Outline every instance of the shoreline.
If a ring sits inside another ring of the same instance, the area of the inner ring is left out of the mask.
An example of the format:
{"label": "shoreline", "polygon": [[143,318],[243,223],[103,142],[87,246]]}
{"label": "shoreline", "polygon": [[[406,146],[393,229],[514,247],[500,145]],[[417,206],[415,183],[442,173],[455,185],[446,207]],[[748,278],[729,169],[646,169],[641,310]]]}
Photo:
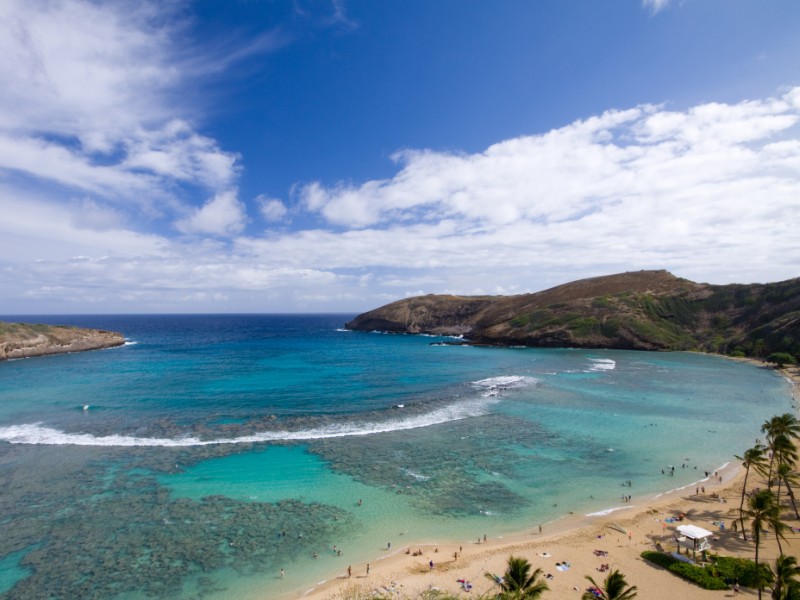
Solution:
{"label": "shoreline", "polygon": [[[589,583],[583,577],[589,575],[599,582],[607,575],[597,571],[594,563],[610,565],[626,574],[629,584],[639,586],[641,597],[673,600],[676,588],[664,595],[643,594],[639,570],[662,570],[639,559],[639,553],[672,538],[673,525],[665,528],[667,515],[688,514],[684,523],[711,527],[706,518],[696,520],[688,517],[700,509],[707,514],[712,508],[721,514],[711,520],[731,522],[730,509],[737,509],[744,472],[738,463],[731,461],[716,470],[722,478],[721,484],[713,475],[687,485],[645,497],[643,501],[629,506],[615,506],[588,514],[569,513],[542,525],[542,533],[536,525],[509,536],[488,537],[486,541],[464,543],[450,540],[435,544],[408,543],[389,553],[377,556],[371,561],[352,564],[352,578],[345,571],[327,580],[319,582],[294,596],[306,600],[332,600],[369,597],[375,592],[398,593],[404,598],[413,598],[433,587],[456,595],[463,592],[459,579],[467,579],[477,594],[487,593],[495,587],[482,574],[488,572],[503,574],[506,559],[511,555],[524,556],[533,565],[554,576],[548,582],[552,593],[560,591],[562,597],[579,597]],[[694,590],[719,597],[719,593],[703,590],[664,571],[666,581],[674,580],[687,587],[681,598],[703,598],[711,596],[692,595]],[[601,559],[593,554],[597,546],[608,545],[611,538],[617,549],[628,548],[624,553],[608,551],[609,555]],[[568,579],[554,565],[555,561],[571,563]],[[707,493],[695,495],[690,488],[704,487]],[[660,529],[663,540],[655,540]],[[761,554],[768,555],[762,545]],[[434,560],[434,570],[428,565]],[[631,533],[628,538],[621,530]]]}
{"label": "shoreline", "polygon": [[763,360],[750,357],[732,357],[724,355],[718,355],[733,361],[751,364],[760,368],[771,370],[778,376],[787,381],[790,385],[790,394],[793,404],[794,411],[800,411],[800,364],[786,366],[780,369],[773,367],[768,363]]}
{"label": "shoreline", "polygon": [[[445,541],[439,544],[406,544],[390,553],[375,556],[370,563],[362,562],[351,565],[353,576],[349,578],[346,571],[295,593],[294,597],[306,600],[345,600],[351,598],[371,597],[377,593],[415,598],[427,590],[436,589],[457,595],[466,593],[458,579],[468,580],[477,596],[498,589],[482,575],[488,572],[502,574],[509,555],[522,556],[551,577],[545,597],[578,598],[590,583],[584,578],[589,575],[600,584],[607,573],[599,572],[597,562],[624,573],[629,585],[637,585],[640,597],[657,600],[720,598],[722,592],[705,590],[641,559],[640,552],[660,547],[669,549],[675,526],[666,522],[667,515],[686,513],[685,524],[694,524],[715,532],[712,552],[753,559],[754,549],[752,542],[745,543],[730,528],[739,506],[744,470],[732,455],[731,460],[717,468],[723,482],[706,477],[685,485],[649,496],[633,505],[613,506],[588,514],[568,513],[542,525],[541,533],[536,525],[512,535],[488,538],[486,543]],[[755,358],[722,357],[770,369],[789,382],[793,410],[800,408],[800,368],[796,366],[778,370]],[[771,539],[759,549],[762,560],[774,560],[778,554],[777,545]],[[796,555],[800,548],[800,539],[788,539],[785,553]],[[607,557],[597,557],[593,551],[613,538]],[[554,562],[566,560],[572,565],[566,573],[556,569]],[[692,488],[706,488],[706,494],[692,494]],[[717,530],[713,523],[727,523],[726,530]],[[742,589],[741,596],[756,595],[752,590]],[[619,529],[629,532],[628,540]],[[414,556],[414,550],[422,550],[421,554]],[[434,561],[434,569],[430,568],[428,561]]]}

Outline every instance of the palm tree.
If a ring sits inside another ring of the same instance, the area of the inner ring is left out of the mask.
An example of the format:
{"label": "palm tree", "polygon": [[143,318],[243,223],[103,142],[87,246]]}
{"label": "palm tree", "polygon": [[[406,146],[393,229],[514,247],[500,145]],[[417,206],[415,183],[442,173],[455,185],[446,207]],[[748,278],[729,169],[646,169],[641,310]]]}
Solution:
{"label": "palm tree", "polygon": [[543,592],[549,590],[546,582],[538,579],[544,572],[538,568],[531,573],[531,565],[526,558],[510,556],[507,562],[507,568],[502,578],[490,573],[485,573],[486,577],[498,585],[502,591],[496,598],[508,600],[538,599]]}
{"label": "palm tree", "polygon": [[759,580],[758,585],[759,600],[762,598],[762,591],[765,583],[762,577],[759,565],[759,554],[761,534],[767,531],[767,524],[773,529],[777,538],[780,552],[780,540],[786,527],[780,520],[780,511],[775,499],[775,495],[769,490],[761,490],[752,495],[748,501],[748,508],[743,514],[748,520],[752,520],[751,528],[755,545],[755,562]]}
{"label": "palm tree", "polygon": [[766,434],[767,446],[772,454],[770,460],[768,476],[768,487],[771,487],[774,462],[777,458],[776,453],[775,442],[776,438],[783,436],[787,440],[781,440],[781,443],[787,441],[791,444],[792,440],[800,438],[800,423],[795,416],[790,413],[785,413],[782,415],[776,415],[762,425],[761,431]]}
{"label": "palm tree", "polygon": [[[783,479],[779,473],[786,472],[787,466],[790,471],[797,460],[797,448],[787,435],[781,433],[771,440],[772,453],[775,464],[775,468],[773,474],[777,476],[777,490],[776,503],[780,508],[781,502],[781,486]],[[768,487],[770,487],[772,482],[768,481]]]}
{"label": "palm tree", "polygon": [[776,415],[762,425],[761,431],[769,436],[773,436],[781,433],[793,438],[800,438],[800,422],[794,414],[790,413],[785,413],[782,415]]}
{"label": "palm tree", "polygon": [[735,458],[742,461],[742,464],[745,468],[745,476],[742,488],[740,507],[740,514],[741,528],[745,541],[747,540],[743,514],[744,502],[746,492],[749,473],[751,467],[758,473],[763,473],[766,469],[766,459],[764,455],[765,448],[762,444],[758,444],[752,448],[745,451],[742,457],[735,456]]}
{"label": "palm tree", "polygon": [[601,594],[598,596],[589,590],[582,595],[582,600],[631,600],[637,596],[637,590],[636,586],[632,586],[625,589],[627,585],[624,575],[617,570],[614,570],[609,573],[602,588],[589,575],[585,578],[590,581],[592,585]]}
{"label": "palm tree", "polygon": [[797,475],[791,465],[784,463],[778,466],[777,473],[779,480],[782,480],[785,485],[793,507],[797,519],[800,519],[800,514],[797,507],[792,487],[798,485],[798,480]]}
{"label": "palm tree", "polygon": [[800,596],[800,582],[796,579],[800,574],[800,570],[795,557],[781,554],[776,561],[776,565],[774,573],[774,580],[772,586],[772,592],[771,596],[772,600],[797,600]]}
{"label": "palm tree", "polygon": [[798,455],[796,446],[792,438],[788,435],[784,433],[780,433],[771,439],[770,448],[777,463],[779,464],[782,462],[794,465],[797,461]]}

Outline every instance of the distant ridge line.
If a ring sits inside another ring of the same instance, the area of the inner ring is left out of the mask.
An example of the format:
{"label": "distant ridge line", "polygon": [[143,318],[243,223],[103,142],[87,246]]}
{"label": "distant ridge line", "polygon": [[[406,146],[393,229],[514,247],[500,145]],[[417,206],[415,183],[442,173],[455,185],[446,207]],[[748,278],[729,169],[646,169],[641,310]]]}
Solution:
{"label": "distant ridge line", "polygon": [[361,314],[344,326],[353,330],[464,336],[470,343],[506,346],[604,348],[647,350],[690,350],[759,357],[778,351],[800,356],[800,277],[777,283],[717,285],[698,283],[678,277],[665,270],[644,270],[577,280],[539,292],[509,296],[474,296],[428,295],[400,300]]}

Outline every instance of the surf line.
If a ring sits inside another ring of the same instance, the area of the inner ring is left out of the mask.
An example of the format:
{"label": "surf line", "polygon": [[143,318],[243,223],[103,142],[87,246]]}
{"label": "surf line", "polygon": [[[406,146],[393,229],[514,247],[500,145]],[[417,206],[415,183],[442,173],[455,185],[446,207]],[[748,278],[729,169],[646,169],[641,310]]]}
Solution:
{"label": "surf line", "polygon": [[196,437],[164,438],[136,437],[116,434],[103,436],[97,436],[87,433],[68,433],[36,423],[0,427],[0,439],[13,444],[135,447],[183,447],[225,444],[237,444],[282,441],[298,441],[369,435],[421,428],[484,415],[488,413],[489,406],[498,400],[491,398],[481,398],[464,406],[455,405],[438,409],[430,413],[393,421],[379,422],[368,422],[358,425],[332,425],[321,428],[293,431],[273,431],[257,433],[234,438],[220,438],[205,440]]}

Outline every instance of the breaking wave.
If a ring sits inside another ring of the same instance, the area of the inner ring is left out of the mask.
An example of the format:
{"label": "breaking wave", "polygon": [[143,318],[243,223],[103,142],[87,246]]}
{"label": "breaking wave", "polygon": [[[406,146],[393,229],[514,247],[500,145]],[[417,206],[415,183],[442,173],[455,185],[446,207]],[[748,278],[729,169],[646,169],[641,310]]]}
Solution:
{"label": "breaking wave", "polygon": [[616,362],[612,359],[598,358],[592,358],[588,360],[590,360],[592,364],[590,365],[589,370],[590,372],[597,371],[614,370],[616,366]]}
{"label": "breaking wave", "polygon": [[172,438],[144,437],[121,434],[100,435],[62,431],[39,422],[0,427],[0,440],[14,444],[135,447],[180,447],[288,441],[301,441],[378,434],[427,427],[488,414],[491,406],[500,401],[499,392],[536,385],[537,379],[524,376],[499,376],[471,382],[472,386],[484,391],[479,396],[442,405],[430,410],[401,416],[394,410],[388,418],[376,418],[357,421],[350,420],[305,428],[262,431],[239,436],[208,439],[186,436]]}
{"label": "breaking wave", "polygon": [[629,506],[614,507],[599,511],[585,514],[585,516],[590,517],[605,516],[614,512],[634,508],[636,505],[627,505]]}
{"label": "breaking wave", "polygon": [[533,386],[539,382],[536,378],[525,376],[500,376],[479,380],[472,382],[472,385],[479,388],[491,390],[505,390]]}

